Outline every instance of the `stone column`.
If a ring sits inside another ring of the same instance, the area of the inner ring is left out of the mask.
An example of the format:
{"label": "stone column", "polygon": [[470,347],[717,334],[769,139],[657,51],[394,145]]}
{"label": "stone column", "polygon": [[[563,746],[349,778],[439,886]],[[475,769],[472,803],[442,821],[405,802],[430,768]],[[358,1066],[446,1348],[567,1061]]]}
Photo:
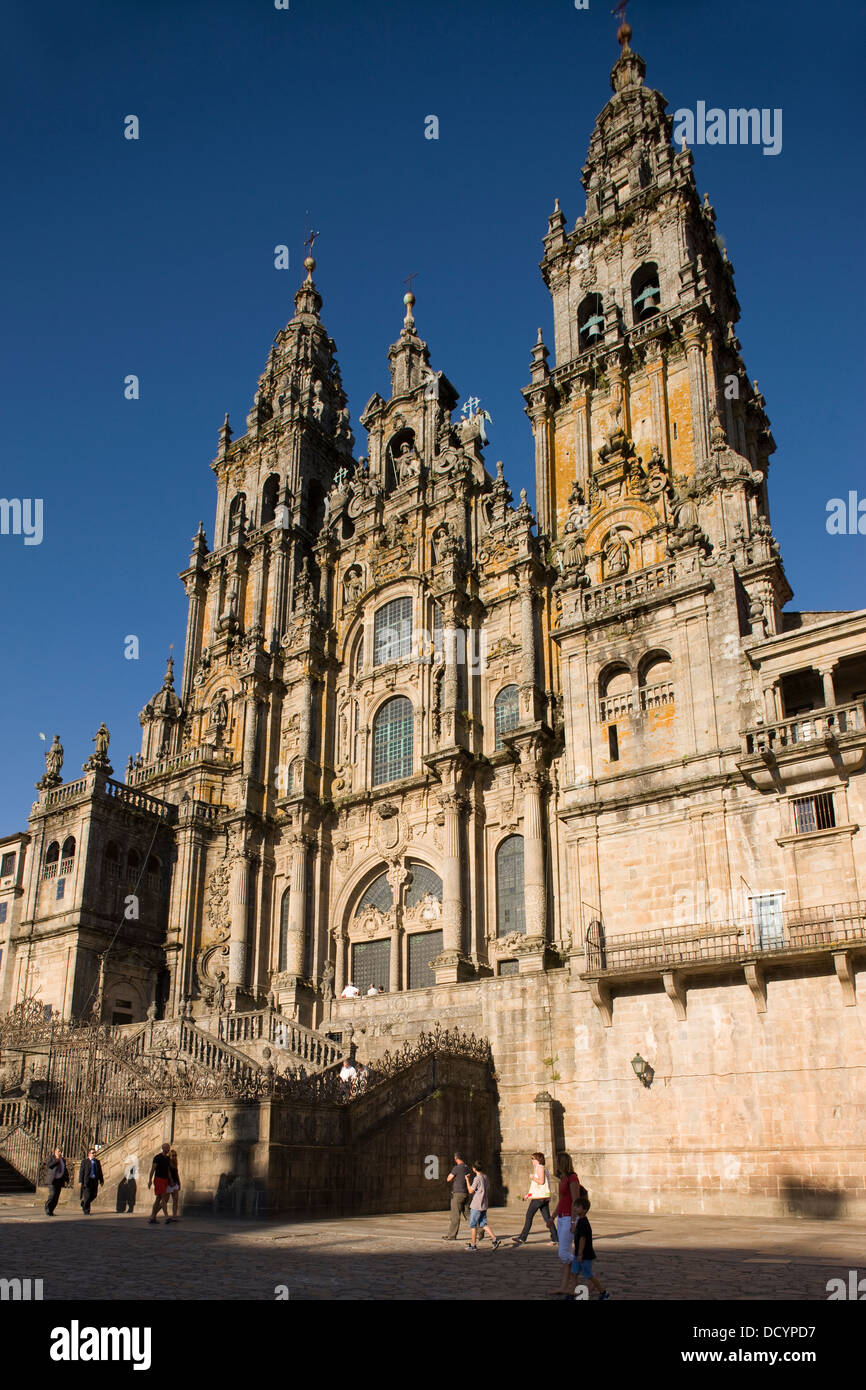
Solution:
{"label": "stone column", "polygon": [[670,470],[670,442],[668,438],[668,424],[665,397],[664,362],[661,345],[653,340],[647,347],[646,358],[646,369],[650,384],[651,398],[651,416],[653,435],[653,441],[664,456]]}
{"label": "stone column", "polygon": [[457,712],[459,696],[459,673],[458,662],[461,656],[461,637],[463,641],[462,655],[465,660],[465,635],[457,623],[457,601],[452,597],[445,601],[443,642],[445,667],[443,681],[443,708],[441,714],[441,743],[446,746],[457,743],[458,725]]}
{"label": "stone column", "polygon": [[685,342],[688,369],[694,445],[696,464],[709,458],[709,434],[708,430],[709,410],[706,368],[702,335],[698,327],[692,327],[686,331]]}
{"label": "stone column", "polygon": [[590,446],[588,426],[589,395],[585,392],[575,398],[574,437],[574,471],[575,477],[584,489],[585,495],[588,491],[588,483],[590,467]]}
{"label": "stone column", "polygon": [[199,573],[186,578],[185,587],[189,602],[185,643],[181,700],[185,707],[191,693],[194,674],[201,650],[201,644],[204,610],[204,598],[206,587],[204,576]]}
{"label": "stone column", "polygon": [[297,976],[303,975],[304,953],[304,936],[306,909],[307,852],[308,844],[306,837],[298,834],[292,840],[289,905],[287,929],[286,973]]}
{"label": "stone column", "polygon": [[819,673],[823,683],[824,703],[825,707],[834,707],[836,703],[836,697],[833,673],[833,666],[827,667],[819,667]]}
{"label": "stone column", "polygon": [[555,1104],[554,1098],[546,1091],[542,1091],[535,1097],[536,1115],[536,1128],[538,1143],[538,1151],[545,1155],[546,1165],[553,1170],[556,1164],[556,1140],[554,1114]]}
{"label": "stone column", "polygon": [[334,989],[336,999],[340,998],[342,991],[348,980],[348,966],[349,944],[346,932],[342,930],[336,939],[336,959]]}
{"label": "stone column", "polygon": [[250,859],[248,851],[241,851],[234,860],[231,879],[230,933],[229,946],[229,977],[228,984],[230,988],[245,989],[247,982],[248,950],[247,930],[248,922]]}
{"label": "stone column", "polygon": [[445,820],[443,842],[443,904],[442,913],[443,935],[443,948],[445,952],[463,952],[463,911],[462,818],[467,806],[465,798],[458,794],[451,793],[440,798]]}
{"label": "stone column", "polygon": [[535,468],[537,499],[537,516],[539,530],[552,535],[553,519],[553,511],[550,481],[550,424],[546,405],[532,412],[531,419],[535,448]]}
{"label": "stone column", "polygon": [[248,694],[246,701],[243,752],[243,767],[244,775],[249,778],[256,775],[257,726],[258,722],[258,700],[254,694]]}
{"label": "stone column", "polygon": [[278,643],[283,634],[285,619],[286,559],[285,532],[280,530],[272,533],[270,539],[272,561],[270,581],[270,601],[273,636]]}
{"label": "stone column", "polygon": [[521,612],[521,719],[534,720],[536,716],[536,689],[538,662],[537,651],[534,597],[529,577],[525,576],[521,584],[520,592]]}
{"label": "stone column", "polygon": [[542,814],[542,773],[536,769],[530,769],[521,775],[524,798],[524,879],[525,925],[527,937],[544,937],[546,925],[545,859]]}

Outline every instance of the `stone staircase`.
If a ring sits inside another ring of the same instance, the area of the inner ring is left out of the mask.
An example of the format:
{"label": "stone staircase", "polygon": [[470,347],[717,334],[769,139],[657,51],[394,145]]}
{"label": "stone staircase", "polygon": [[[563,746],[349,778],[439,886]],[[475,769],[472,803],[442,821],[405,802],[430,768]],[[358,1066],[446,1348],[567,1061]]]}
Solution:
{"label": "stone staircase", "polygon": [[0,1198],[28,1194],[32,1194],[35,1190],[34,1184],[21,1174],[8,1162],[0,1156]]}

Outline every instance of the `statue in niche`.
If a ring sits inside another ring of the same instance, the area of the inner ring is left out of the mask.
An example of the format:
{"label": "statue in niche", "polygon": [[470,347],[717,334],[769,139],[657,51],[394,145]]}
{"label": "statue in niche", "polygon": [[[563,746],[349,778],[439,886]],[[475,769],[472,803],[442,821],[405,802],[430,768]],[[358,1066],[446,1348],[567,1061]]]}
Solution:
{"label": "statue in niche", "polygon": [[630,560],[628,543],[621,532],[615,532],[609,538],[604,548],[604,578],[611,578],[617,577],[627,572],[629,568]]}
{"label": "statue in niche", "polygon": [[406,441],[401,445],[398,455],[394,461],[397,479],[400,484],[409,483],[420,476],[421,462],[414,445]]}

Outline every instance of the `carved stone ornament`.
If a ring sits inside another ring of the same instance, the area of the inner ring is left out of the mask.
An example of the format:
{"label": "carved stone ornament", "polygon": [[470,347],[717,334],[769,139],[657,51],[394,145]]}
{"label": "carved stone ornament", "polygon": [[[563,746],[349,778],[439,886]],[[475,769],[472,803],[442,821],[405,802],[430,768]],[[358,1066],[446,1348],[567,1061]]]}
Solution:
{"label": "carved stone ornament", "polygon": [[222,1141],[228,1124],[228,1117],[225,1111],[216,1111],[209,1114],[206,1121],[206,1127],[208,1138],[214,1141]]}

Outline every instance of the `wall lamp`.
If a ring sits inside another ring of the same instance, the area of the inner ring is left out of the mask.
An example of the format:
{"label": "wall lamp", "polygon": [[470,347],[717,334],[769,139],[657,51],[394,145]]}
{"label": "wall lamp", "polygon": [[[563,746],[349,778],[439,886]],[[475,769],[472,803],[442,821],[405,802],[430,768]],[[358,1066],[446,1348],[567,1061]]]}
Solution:
{"label": "wall lamp", "polygon": [[654,1076],[654,1070],[650,1064],[642,1058],[638,1053],[632,1060],[631,1064],[638,1079],[642,1083],[644,1087],[649,1088],[652,1084]]}

